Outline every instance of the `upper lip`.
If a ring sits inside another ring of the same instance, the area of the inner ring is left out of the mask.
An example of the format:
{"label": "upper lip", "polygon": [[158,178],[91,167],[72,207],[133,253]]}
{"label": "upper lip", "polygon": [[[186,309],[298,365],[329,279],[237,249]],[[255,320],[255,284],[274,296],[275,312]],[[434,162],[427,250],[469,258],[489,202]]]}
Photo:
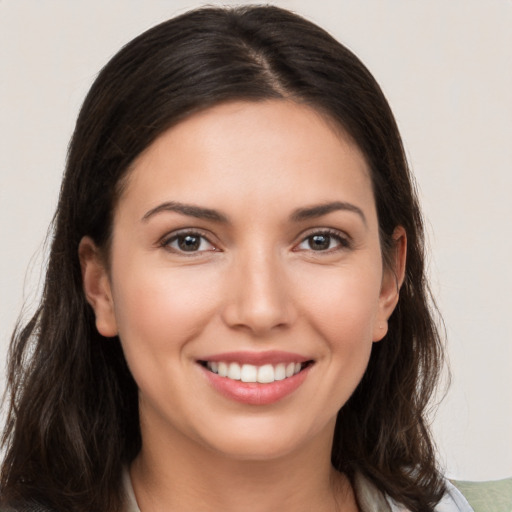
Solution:
{"label": "upper lip", "polygon": [[227,363],[234,362],[242,364],[249,364],[257,366],[261,366],[265,364],[293,363],[303,363],[308,361],[312,361],[312,358],[294,353],[282,351],[237,351],[235,352],[228,352],[215,354],[199,358],[198,361],[203,362],[225,362]]}

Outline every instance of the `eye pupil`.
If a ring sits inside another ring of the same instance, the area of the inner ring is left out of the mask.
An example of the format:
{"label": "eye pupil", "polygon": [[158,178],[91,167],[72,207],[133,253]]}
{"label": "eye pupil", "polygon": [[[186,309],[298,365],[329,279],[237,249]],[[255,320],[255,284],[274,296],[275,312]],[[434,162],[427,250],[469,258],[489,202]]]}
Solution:
{"label": "eye pupil", "polygon": [[194,251],[198,249],[200,245],[201,241],[199,236],[190,235],[186,235],[178,238],[178,245],[181,250],[186,251]]}
{"label": "eye pupil", "polygon": [[328,235],[318,234],[310,237],[309,241],[309,245],[311,249],[316,250],[321,250],[328,249],[330,244],[330,236]]}

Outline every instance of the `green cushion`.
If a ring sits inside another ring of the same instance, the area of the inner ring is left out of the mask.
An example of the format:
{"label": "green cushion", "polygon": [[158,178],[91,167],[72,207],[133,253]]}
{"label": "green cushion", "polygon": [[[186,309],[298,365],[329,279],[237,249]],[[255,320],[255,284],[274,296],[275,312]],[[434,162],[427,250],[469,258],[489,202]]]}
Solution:
{"label": "green cushion", "polygon": [[476,512],[512,512],[512,477],[501,480],[481,482],[456,481],[451,482],[460,490],[474,510]]}

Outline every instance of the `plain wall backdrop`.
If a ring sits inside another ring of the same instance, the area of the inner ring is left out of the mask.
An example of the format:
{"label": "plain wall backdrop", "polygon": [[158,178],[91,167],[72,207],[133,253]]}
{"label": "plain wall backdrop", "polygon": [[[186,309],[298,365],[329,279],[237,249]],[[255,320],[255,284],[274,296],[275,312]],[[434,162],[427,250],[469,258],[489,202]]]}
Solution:
{"label": "plain wall backdrop", "polygon": [[[449,476],[468,479],[496,479],[512,475],[512,299],[512,0],[431,0],[422,2],[407,0],[286,0],[270,2],[295,11],[320,24],[355,52],[371,70],[387,96],[399,124],[424,207],[432,253],[430,267],[433,289],[445,320],[453,382],[432,423],[441,456]],[[24,302],[30,312],[35,307],[45,253],[43,241],[56,204],[69,139],[80,104],[98,71],[121,46],[147,28],[201,3],[182,0],[0,0],[0,360],[4,362],[10,334]]]}

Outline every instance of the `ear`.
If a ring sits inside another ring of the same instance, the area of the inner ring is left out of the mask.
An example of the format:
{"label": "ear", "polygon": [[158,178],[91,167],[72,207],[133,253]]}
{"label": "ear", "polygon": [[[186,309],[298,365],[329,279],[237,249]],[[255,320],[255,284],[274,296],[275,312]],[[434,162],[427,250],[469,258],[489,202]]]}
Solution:
{"label": "ear", "polygon": [[379,307],[377,317],[374,326],[373,341],[379,341],[387,334],[388,328],[388,321],[398,302],[400,290],[404,280],[406,267],[407,239],[405,230],[401,225],[395,228],[392,236],[394,244],[390,267],[384,269],[379,299]]}
{"label": "ear", "polygon": [[88,302],[94,310],[96,321],[96,327],[99,333],[106,337],[112,337],[117,335],[118,331],[114,311],[114,305],[109,277],[106,266],[102,257],[100,251],[92,239],[86,236],[80,242],[78,251],[81,268],[84,293]]}

